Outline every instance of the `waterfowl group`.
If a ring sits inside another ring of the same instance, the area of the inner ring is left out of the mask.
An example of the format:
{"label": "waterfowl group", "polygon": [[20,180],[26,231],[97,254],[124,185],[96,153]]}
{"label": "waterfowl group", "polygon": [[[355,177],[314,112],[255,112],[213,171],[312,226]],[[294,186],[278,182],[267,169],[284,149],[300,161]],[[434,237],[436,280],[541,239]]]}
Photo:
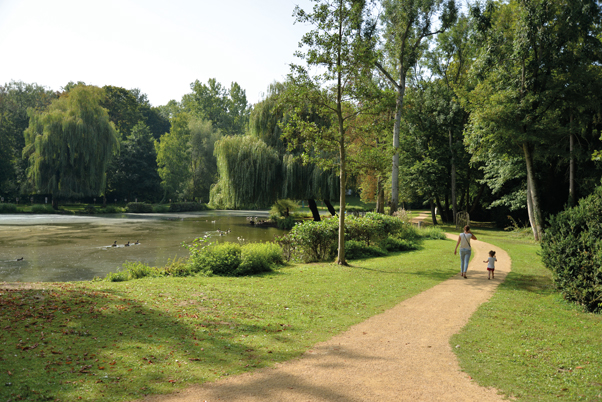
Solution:
{"label": "waterfowl group", "polygon": [[[129,241],[122,246],[124,247],[128,247],[134,245],[138,245],[142,244],[137,239],[135,243],[130,243],[130,241]],[[119,247],[117,243],[117,241],[113,241],[115,242],[110,246],[113,247]]]}

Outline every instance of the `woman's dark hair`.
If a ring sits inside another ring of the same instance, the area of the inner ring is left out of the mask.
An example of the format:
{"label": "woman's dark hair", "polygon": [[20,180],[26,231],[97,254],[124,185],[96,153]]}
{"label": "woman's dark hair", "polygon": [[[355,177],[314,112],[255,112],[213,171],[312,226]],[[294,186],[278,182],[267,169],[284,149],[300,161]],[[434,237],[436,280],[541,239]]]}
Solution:
{"label": "woman's dark hair", "polygon": [[469,231],[470,230],[470,226],[468,225],[467,224],[464,228],[464,231]]}

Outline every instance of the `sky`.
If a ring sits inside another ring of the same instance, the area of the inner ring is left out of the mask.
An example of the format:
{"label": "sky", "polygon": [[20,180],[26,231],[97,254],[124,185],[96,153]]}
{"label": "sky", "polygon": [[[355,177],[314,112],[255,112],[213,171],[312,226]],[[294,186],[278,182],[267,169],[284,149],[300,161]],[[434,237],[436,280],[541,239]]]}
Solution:
{"label": "sky", "polygon": [[171,98],[180,101],[183,95],[191,92],[190,84],[197,80],[205,83],[212,77],[227,87],[235,81],[245,90],[249,103],[253,104],[260,100],[271,82],[283,80],[289,71],[289,63],[300,61],[294,55],[302,35],[311,28],[294,22],[292,14],[296,4],[309,11],[311,0],[87,0],[0,0],[0,86],[13,80],[39,84],[53,90],[59,90],[70,81],[80,81],[97,86],[112,85],[129,89],[138,88],[145,93],[153,106],[165,105]]}

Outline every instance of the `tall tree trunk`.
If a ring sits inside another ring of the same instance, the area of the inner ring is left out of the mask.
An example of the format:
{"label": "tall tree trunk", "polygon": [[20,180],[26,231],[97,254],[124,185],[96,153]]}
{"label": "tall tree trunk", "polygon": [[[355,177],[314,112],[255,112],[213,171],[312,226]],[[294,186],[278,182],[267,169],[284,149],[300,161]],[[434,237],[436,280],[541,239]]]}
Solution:
{"label": "tall tree trunk", "polygon": [[575,185],[574,181],[575,173],[575,169],[574,146],[574,139],[575,139],[573,131],[573,116],[571,113],[570,120],[570,154],[569,177],[569,194],[568,205],[572,207],[575,203]]}
{"label": "tall tree trunk", "polygon": [[453,218],[453,223],[456,224],[457,208],[456,184],[456,171],[455,154],[453,150],[453,145],[452,130],[450,129],[448,130],[449,136],[449,144],[451,156],[451,191]]}
{"label": "tall tree trunk", "polygon": [[448,222],[444,214],[444,210],[442,207],[442,205],[440,199],[438,195],[436,195],[435,198],[436,204],[439,211],[439,214],[443,223],[447,223]]}
{"label": "tall tree trunk", "polygon": [[[398,91],[396,103],[396,113],[394,126],[393,141],[394,154],[392,164],[392,177],[391,200],[391,204],[390,215],[396,212],[398,208],[399,196],[399,144],[400,128],[402,111],[404,94],[405,94],[405,75],[401,72],[401,80],[398,86]],[[402,65],[401,69],[403,69]]]}
{"label": "tall tree trunk", "polygon": [[321,221],[320,215],[318,210],[317,207],[315,200],[311,199],[308,199],[308,206],[312,214],[314,221],[318,222]]}
{"label": "tall tree trunk", "polygon": [[528,175],[527,177],[527,188],[526,192],[527,200],[527,209],[529,221],[531,226],[534,237],[537,238],[537,235],[534,215],[533,212],[533,204],[531,194],[531,185]]}
{"label": "tall tree trunk", "polygon": [[385,210],[384,207],[385,200],[384,195],[384,189],[382,176],[378,178],[377,187],[377,213],[385,214],[384,213]]}
{"label": "tall tree trunk", "polygon": [[531,148],[528,143],[524,143],[523,146],[527,170],[528,189],[531,197],[533,215],[534,233],[534,239],[538,242],[543,234],[543,225],[541,209],[539,202],[539,198],[536,181],[534,176],[533,157]]}
{"label": "tall tree trunk", "polygon": [[431,197],[430,202],[431,216],[433,223],[433,225],[437,225],[437,220],[435,210],[435,204],[432,198]]}
{"label": "tall tree trunk", "polygon": [[323,201],[324,203],[327,207],[329,211],[332,216],[336,216],[337,214],[335,209],[332,204],[331,204],[329,200],[325,199]]}
{"label": "tall tree trunk", "polygon": [[451,221],[449,215],[450,211],[449,206],[449,196],[447,193],[445,196],[445,207],[446,221],[449,222]]}
{"label": "tall tree trunk", "polygon": [[52,203],[52,207],[54,210],[58,210],[58,198],[54,196],[52,196],[51,203]]}
{"label": "tall tree trunk", "polygon": [[[341,57],[341,48],[340,45],[338,49],[337,62],[338,71],[337,74],[337,111],[339,135],[340,169],[340,198],[339,221],[338,252],[337,263],[340,265],[348,265],[345,258],[345,232],[346,182],[346,163],[345,140],[345,131],[342,108],[342,93],[343,87],[341,67],[342,66]],[[342,39],[343,35],[342,27],[344,23],[340,17],[338,37]],[[340,1],[339,10],[342,16],[343,1]]]}

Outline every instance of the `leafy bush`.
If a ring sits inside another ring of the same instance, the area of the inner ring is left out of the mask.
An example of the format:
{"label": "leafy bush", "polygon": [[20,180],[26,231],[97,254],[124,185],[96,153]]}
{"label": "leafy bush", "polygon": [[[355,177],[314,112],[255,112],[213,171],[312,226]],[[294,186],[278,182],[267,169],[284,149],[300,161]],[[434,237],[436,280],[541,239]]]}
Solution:
{"label": "leafy bush", "polygon": [[281,248],[277,244],[271,243],[253,243],[241,245],[234,243],[210,243],[205,239],[199,238],[194,241],[192,245],[186,246],[191,253],[188,264],[189,269],[193,272],[200,272],[207,275],[239,276],[255,274],[270,271],[274,265],[279,265],[283,264],[283,256]]}
{"label": "leafy bush", "polygon": [[367,245],[363,242],[354,240],[350,240],[345,242],[345,255],[347,259],[352,260],[362,258],[375,257],[384,256],[388,253],[381,248],[377,246],[371,245]]}
{"label": "leafy bush", "polygon": [[288,199],[278,199],[271,208],[269,215],[271,219],[275,220],[281,217],[287,217],[291,215],[299,209],[299,205],[295,201]]}
{"label": "leafy bush", "polygon": [[576,302],[584,306],[588,311],[597,312],[602,312],[602,185],[594,193],[579,202],[578,206],[566,210],[549,219],[550,226],[547,230],[542,240],[542,260],[545,266],[552,271],[554,283],[565,299]]}
{"label": "leafy bush", "polygon": [[84,209],[84,211],[83,212],[87,214],[94,214],[96,213],[96,209],[94,205],[87,205]]}
{"label": "leafy bush", "polygon": [[135,202],[131,202],[127,204],[126,208],[127,212],[134,213],[152,213],[153,211],[153,206],[150,204],[139,202],[141,203]]}
{"label": "leafy bush", "polygon": [[206,205],[207,204],[203,204],[195,202],[182,202],[178,203],[171,203],[169,206],[169,212],[181,212],[202,211],[208,209]]}
{"label": "leafy bush", "polygon": [[137,279],[145,277],[151,277],[160,276],[160,273],[158,269],[147,265],[140,262],[125,262],[122,267],[126,269],[124,272],[128,274],[128,279]]}
{"label": "leafy bush", "polygon": [[17,207],[15,204],[7,203],[0,203],[0,213],[16,213],[17,211]]}
{"label": "leafy bush", "polygon": [[319,222],[313,221],[306,221],[301,224],[294,226],[288,235],[293,246],[293,259],[298,259],[305,262],[320,261],[329,259],[335,254],[338,235],[338,220],[335,218],[327,218]]}
{"label": "leafy bush", "polygon": [[158,213],[165,213],[169,212],[169,207],[168,205],[161,204],[153,206],[153,212]]}
{"label": "leafy bush", "polygon": [[414,250],[418,249],[418,245],[412,241],[389,236],[381,242],[381,247],[390,252],[407,251]]}
{"label": "leafy bush", "polygon": [[105,280],[105,281],[112,282],[118,282],[125,281],[129,280],[129,273],[125,271],[119,271],[113,273],[111,272],[106,275]]}
{"label": "leafy bush", "polygon": [[418,233],[419,233],[420,237],[431,240],[444,240],[447,238],[444,231],[438,227],[434,226],[430,226],[423,229],[420,229]]}
{"label": "leafy bush", "polygon": [[192,268],[184,259],[177,259],[172,260],[168,260],[168,264],[163,268],[162,273],[163,275],[168,276],[181,277],[190,276],[193,272]]}
{"label": "leafy bush", "polygon": [[124,210],[122,208],[114,206],[115,205],[108,205],[108,206],[100,210],[99,212],[103,213],[107,213],[107,214],[124,212]]}
{"label": "leafy bush", "polygon": [[55,212],[52,206],[43,204],[33,204],[31,208],[32,213],[39,214],[52,214]]}
{"label": "leafy bush", "polygon": [[287,216],[289,217],[280,218],[276,218],[276,223],[278,228],[282,230],[290,230],[294,227],[296,222],[294,217],[292,216]]}
{"label": "leafy bush", "polygon": [[[292,259],[300,260],[306,262],[327,260],[335,256],[338,237],[338,218],[327,218],[320,222],[306,221],[294,226],[288,234],[276,241],[283,246],[284,255],[291,255]],[[369,212],[364,217],[347,216],[345,220],[345,231],[346,241],[350,240],[363,242],[365,246],[374,246],[378,249],[381,242],[389,236],[393,236],[411,241],[417,241],[420,237],[416,229],[410,224],[392,216]]]}

